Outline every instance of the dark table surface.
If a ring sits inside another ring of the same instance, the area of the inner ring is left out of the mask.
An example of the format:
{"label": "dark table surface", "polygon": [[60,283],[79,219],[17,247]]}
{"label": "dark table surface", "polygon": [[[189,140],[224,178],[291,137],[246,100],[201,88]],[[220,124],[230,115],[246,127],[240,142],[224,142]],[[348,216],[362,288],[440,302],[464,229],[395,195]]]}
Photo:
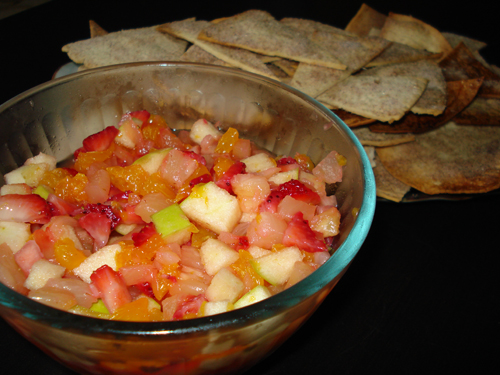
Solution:
{"label": "dark table surface", "polygon": [[[246,374],[288,374],[292,373],[349,374],[383,373],[390,374],[477,374],[498,373],[500,326],[499,280],[500,250],[498,235],[500,231],[500,194],[488,194],[461,201],[433,201],[400,204],[378,201],[372,228],[365,243],[347,273],[309,321],[272,355],[250,370]],[[222,5],[218,2],[114,1],[85,1],[53,0],[47,3],[0,21],[0,104],[34,86],[49,80],[57,68],[70,61],[61,48],[64,44],[89,37],[88,20],[92,19],[109,31],[147,26],[193,17],[209,20],[232,15],[250,9],[265,9],[277,18],[288,17],[308,18],[343,28],[360,7],[361,1],[342,2],[309,0],[299,2],[237,1]],[[488,43],[482,54],[491,64],[500,65],[500,47],[498,13],[494,2],[484,0],[472,1],[465,4],[426,0],[409,2],[374,0],[366,3],[383,13],[393,12],[415,16],[440,30],[462,34]],[[4,374],[69,374],[73,373],[48,357],[0,320],[0,350]]]}

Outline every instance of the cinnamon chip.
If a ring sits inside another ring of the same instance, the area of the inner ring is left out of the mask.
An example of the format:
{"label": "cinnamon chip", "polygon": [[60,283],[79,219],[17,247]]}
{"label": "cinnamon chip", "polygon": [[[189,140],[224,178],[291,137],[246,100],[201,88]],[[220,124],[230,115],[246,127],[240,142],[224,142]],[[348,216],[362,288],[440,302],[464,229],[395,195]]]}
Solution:
{"label": "cinnamon chip", "polygon": [[359,127],[351,129],[363,146],[370,146],[383,147],[392,146],[404,143],[411,142],[415,140],[415,135],[411,134],[399,134],[377,133],[372,132],[369,128],[365,127]]}
{"label": "cinnamon chip", "polygon": [[90,36],[92,38],[94,38],[100,36],[106,35],[109,33],[105,30],[94,21],[93,20],[89,20]]}
{"label": "cinnamon chip", "polygon": [[467,107],[453,118],[453,121],[461,125],[500,125],[500,99],[492,98],[486,98],[476,97]]}
{"label": "cinnamon chip", "polygon": [[358,11],[354,17],[350,21],[346,27],[345,30],[360,36],[368,36],[370,31],[374,28],[381,29],[383,26],[387,17],[387,16],[379,12],[367,5],[368,4],[363,3]]}

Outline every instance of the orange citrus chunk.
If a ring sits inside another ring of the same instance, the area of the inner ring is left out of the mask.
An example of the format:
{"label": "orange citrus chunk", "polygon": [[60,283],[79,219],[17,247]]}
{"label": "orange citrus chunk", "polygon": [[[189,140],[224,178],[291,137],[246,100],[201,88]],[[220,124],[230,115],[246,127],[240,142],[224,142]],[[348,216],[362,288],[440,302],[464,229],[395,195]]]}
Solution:
{"label": "orange citrus chunk", "polygon": [[315,166],[311,159],[307,155],[296,153],[295,157],[294,158],[300,166],[304,168],[304,170],[308,170],[311,171],[313,170]]}
{"label": "orange citrus chunk", "polygon": [[103,162],[107,160],[112,157],[114,150],[114,142],[109,148],[103,151],[81,152],[78,156],[74,165],[74,169],[81,173],[85,173],[91,165],[97,162]]}
{"label": "orange citrus chunk", "polygon": [[55,258],[60,265],[71,271],[72,270],[77,267],[87,258],[82,251],[78,250],[75,246],[73,241],[69,238],[60,238],[54,245],[54,252]]}
{"label": "orange citrus chunk", "polygon": [[145,297],[140,297],[133,301],[125,304],[119,307],[111,316],[111,320],[130,321],[144,322],[153,321],[160,321],[164,318],[160,308],[152,307],[149,305],[157,303]]}
{"label": "orange citrus chunk", "polygon": [[85,188],[88,183],[88,179],[86,175],[82,173],[78,173],[73,177],[66,177],[58,182],[54,189],[56,195],[60,197],[70,203],[76,204],[88,201],[88,197],[85,191]]}
{"label": "orange citrus chunk", "polygon": [[214,170],[216,179],[217,179],[221,178],[228,169],[236,162],[231,159],[226,157],[220,157],[219,159],[218,157],[214,165],[213,170]]}
{"label": "orange citrus chunk", "polygon": [[67,177],[71,177],[71,173],[67,170],[62,168],[55,168],[55,169],[45,172],[45,173],[42,178],[39,185],[43,185],[48,187],[52,189],[54,189],[57,184],[63,179]]}
{"label": "orange citrus chunk", "polygon": [[253,258],[251,254],[245,250],[241,249],[237,252],[239,252],[239,259],[234,262],[230,267],[234,274],[240,278],[244,282],[246,291],[248,291],[259,285],[264,285],[264,279],[260,276],[257,273],[251,265],[249,261]]}
{"label": "orange citrus chunk", "polygon": [[227,153],[231,153],[231,152],[239,138],[239,134],[237,130],[233,128],[230,127],[223,135],[218,142],[217,147],[216,145],[215,153],[220,153],[222,154]]}

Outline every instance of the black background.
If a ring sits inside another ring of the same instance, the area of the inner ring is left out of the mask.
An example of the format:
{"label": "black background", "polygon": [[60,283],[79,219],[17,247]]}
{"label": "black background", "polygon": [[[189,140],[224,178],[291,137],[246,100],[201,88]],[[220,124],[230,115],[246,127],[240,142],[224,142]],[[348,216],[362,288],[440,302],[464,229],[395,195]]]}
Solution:
{"label": "black background", "polygon": [[[375,372],[389,374],[481,374],[498,373],[498,343],[500,336],[499,271],[500,194],[488,194],[461,201],[434,201],[398,204],[384,201],[378,201],[373,225],[366,241],[347,273],[308,322],[272,355],[250,370],[246,374],[367,374]],[[54,0],[0,21],[0,104],[32,87],[49,80],[57,68],[70,61],[61,48],[64,44],[89,37],[88,20],[92,19],[109,31],[147,26],[193,17],[208,20],[232,15],[250,9],[267,9],[275,18],[290,17],[307,18],[344,28],[360,7],[362,2],[318,1],[233,1],[227,4],[210,1],[83,1]],[[465,35],[489,43],[481,53],[489,63],[500,65],[498,13],[494,1],[479,0],[462,4],[440,1],[391,1],[373,0],[366,3],[382,13],[394,12],[413,16],[441,30]],[[16,333],[0,319],[0,349],[3,374],[73,374]]]}

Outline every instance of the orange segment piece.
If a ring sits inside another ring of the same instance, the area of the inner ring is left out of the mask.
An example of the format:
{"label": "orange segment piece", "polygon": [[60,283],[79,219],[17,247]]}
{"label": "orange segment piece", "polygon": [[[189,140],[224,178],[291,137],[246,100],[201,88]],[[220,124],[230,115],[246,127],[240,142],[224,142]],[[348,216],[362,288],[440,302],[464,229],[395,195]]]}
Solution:
{"label": "orange segment piece", "polygon": [[78,250],[75,246],[73,241],[68,238],[64,238],[57,240],[54,246],[54,250],[55,258],[60,265],[66,268],[70,271],[79,266],[86,258],[82,251]]}

